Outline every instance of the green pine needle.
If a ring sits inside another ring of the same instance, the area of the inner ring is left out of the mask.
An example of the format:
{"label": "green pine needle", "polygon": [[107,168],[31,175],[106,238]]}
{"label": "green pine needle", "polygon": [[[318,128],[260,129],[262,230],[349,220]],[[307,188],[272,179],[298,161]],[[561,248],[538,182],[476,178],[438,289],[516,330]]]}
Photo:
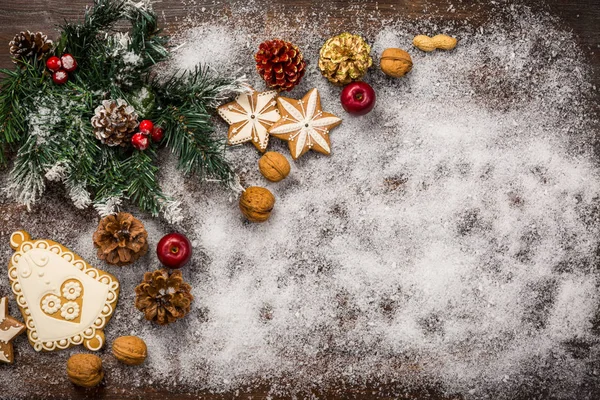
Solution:
{"label": "green pine needle", "polygon": [[[46,179],[62,181],[76,207],[86,207],[91,201],[101,214],[112,212],[125,198],[155,216],[161,214],[173,222],[177,220],[178,203],[163,192],[157,178],[159,154],[154,147],[144,151],[137,151],[128,146],[107,147],[95,137],[90,121],[96,109],[106,99],[128,99],[137,106],[141,101],[135,101],[141,92],[150,94],[145,104],[146,109],[137,111],[164,128],[166,134],[164,145],[179,157],[179,167],[183,173],[202,179],[209,178],[229,183],[235,175],[225,157],[225,140],[214,136],[210,113],[233,93],[245,90],[243,81],[218,76],[207,67],[199,67],[188,73],[178,73],[165,80],[150,79],[152,67],[170,57],[166,47],[169,38],[161,35],[155,13],[144,3],[137,4],[126,0],[95,0],[93,8],[87,10],[82,23],[66,22],[53,54],[71,53],[77,61],[78,67],[64,86],[55,85],[45,67],[45,60],[32,60],[21,63],[13,70],[0,70],[4,76],[0,84],[0,163],[7,165],[6,153],[16,152],[7,190],[16,200],[31,206],[43,196]],[[129,22],[133,28],[126,35],[113,29],[122,22]]]}

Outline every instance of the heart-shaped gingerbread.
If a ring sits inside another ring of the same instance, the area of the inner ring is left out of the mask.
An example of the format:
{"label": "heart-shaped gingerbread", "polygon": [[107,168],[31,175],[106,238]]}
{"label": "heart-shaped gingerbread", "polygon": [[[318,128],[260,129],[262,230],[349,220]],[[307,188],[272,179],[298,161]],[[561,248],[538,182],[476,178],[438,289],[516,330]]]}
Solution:
{"label": "heart-shaped gingerbread", "polygon": [[84,288],[79,279],[71,278],[64,281],[60,288],[59,293],[50,292],[42,297],[40,307],[45,314],[53,318],[68,322],[77,323],[81,322],[81,311],[83,308]]}

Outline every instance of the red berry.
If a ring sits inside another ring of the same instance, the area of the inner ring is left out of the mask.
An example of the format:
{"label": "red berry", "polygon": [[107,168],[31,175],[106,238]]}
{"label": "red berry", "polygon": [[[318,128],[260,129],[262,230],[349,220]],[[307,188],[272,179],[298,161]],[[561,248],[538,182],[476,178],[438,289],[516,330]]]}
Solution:
{"label": "red berry", "polygon": [[140,132],[137,132],[139,133],[134,134],[131,140],[132,146],[138,150],[142,151],[147,149],[149,146],[149,141],[148,136]]}
{"label": "red berry", "polygon": [[139,132],[144,135],[146,136],[150,136],[151,135],[151,131],[142,129],[140,129]]}
{"label": "red berry", "polygon": [[141,131],[147,131],[152,132],[154,125],[152,121],[148,120],[142,120],[139,125],[140,132]]}
{"label": "red berry", "polygon": [[53,73],[52,78],[52,79],[56,85],[62,85],[66,83],[68,79],[68,74],[65,70],[61,69]]}
{"label": "red berry", "polygon": [[160,127],[155,127],[152,132],[151,135],[152,141],[155,142],[161,142],[164,136],[164,129]]}
{"label": "red berry", "polygon": [[61,60],[63,68],[68,72],[72,72],[76,70],[77,68],[77,63],[73,56],[67,53],[66,53],[61,56]]}
{"label": "red berry", "polygon": [[62,66],[62,62],[61,61],[58,57],[54,56],[52,56],[47,60],[46,65],[49,70],[53,72],[55,72],[59,70]]}

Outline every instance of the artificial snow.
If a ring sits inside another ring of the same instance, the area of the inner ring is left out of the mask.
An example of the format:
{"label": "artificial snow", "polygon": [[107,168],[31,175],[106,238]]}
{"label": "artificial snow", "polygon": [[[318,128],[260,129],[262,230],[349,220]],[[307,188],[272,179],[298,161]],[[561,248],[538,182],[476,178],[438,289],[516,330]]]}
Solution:
{"label": "artificial snow", "polygon": [[[268,23],[268,33],[250,24],[232,26],[225,21],[194,26],[174,39],[178,46],[169,69],[191,69],[201,61],[226,74],[246,75],[257,90],[266,89],[254,70],[253,55],[261,41],[276,37],[292,40],[302,49],[310,64],[300,86],[284,96],[299,98],[314,86],[320,91],[323,109],[345,119],[331,134],[332,156],[309,153],[293,163],[286,144],[272,137],[269,149],[283,152],[293,165],[289,177],[280,183],[268,183],[257,170],[258,152],[249,143],[228,149],[242,186],[263,185],[275,193],[276,205],[269,222],[249,225],[240,214],[235,191],[181,176],[171,155],[161,152],[161,184],[176,200],[171,206],[178,223],[168,226],[121,203],[106,203],[103,213],[119,208],[137,213],[146,225],[152,245],[172,229],[187,233],[194,245],[194,259],[182,272],[192,285],[195,298],[190,316],[163,328],[147,322],[133,305],[134,289],[146,271],[160,267],[152,251],[131,267],[108,267],[97,259],[91,238],[98,220],[93,212],[77,211],[57,193],[23,216],[20,224],[7,222],[7,229],[26,228],[34,236],[55,239],[121,279],[122,290],[115,318],[105,329],[109,346],[117,336],[135,334],[147,341],[149,357],[145,365],[134,369],[111,361],[110,348],[103,350],[108,385],[127,388],[152,385],[224,392],[263,382],[270,383],[274,394],[307,396],[310,392],[343,383],[401,389],[431,387],[469,399],[536,398],[550,392],[556,398],[593,398],[599,387],[598,273],[600,172],[594,151],[597,121],[592,121],[590,71],[571,34],[560,29],[550,17],[534,15],[517,6],[500,22],[492,21],[480,28],[436,25],[428,21],[390,21],[379,31],[360,31],[372,45],[375,64],[365,79],[377,90],[377,106],[368,116],[354,118],[344,112],[339,102],[340,89],[329,84],[317,71],[318,49],[331,34],[306,17],[303,27],[291,33],[286,21]],[[36,355],[23,336],[16,341],[18,353],[15,368],[1,370],[0,398],[16,398],[36,392],[18,379],[32,372],[19,361],[26,357],[57,365],[53,385],[68,385],[63,369],[67,356],[82,349]],[[386,47],[400,47],[411,52],[415,69],[402,79],[386,78],[378,69],[378,56]],[[412,35],[446,33],[459,37],[458,47],[452,52],[421,53],[411,46]],[[0,275],[0,294],[8,295],[8,277]],[[217,133],[226,136],[227,124],[215,117]],[[369,19],[358,7],[356,21]],[[5,249],[2,261],[7,262],[11,252]],[[232,16],[242,21],[245,10]],[[8,250],[8,233],[1,236]]]}

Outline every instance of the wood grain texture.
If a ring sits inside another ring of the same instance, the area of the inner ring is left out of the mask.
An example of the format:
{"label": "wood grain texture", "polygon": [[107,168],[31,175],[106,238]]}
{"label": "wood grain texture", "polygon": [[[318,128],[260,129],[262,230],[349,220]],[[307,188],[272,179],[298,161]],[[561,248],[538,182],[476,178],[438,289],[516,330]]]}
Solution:
{"label": "wood grain texture", "polygon": [[[332,0],[325,3],[319,0],[280,0],[276,1],[264,1],[264,10],[257,16],[257,23],[264,23],[282,16],[299,15],[309,11],[324,9],[332,11],[356,4],[365,13],[372,13],[384,18],[399,16],[412,19],[433,18],[445,22],[458,22],[465,21],[477,27],[493,16],[487,0],[389,0],[358,2],[350,0]],[[163,400],[167,394],[172,399],[220,399],[235,398],[250,399],[277,398],[268,395],[270,387],[267,382],[240,389],[234,393],[216,394],[199,391],[189,387],[167,388],[151,385],[141,388],[122,387],[111,382],[109,373],[101,387],[89,390],[80,389],[73,386],[51,385],[40,376],[32,374],[25,384],[39,387],[40,397],[59,399],[130,399]],[[56,26],[65,20],[76,20],[81,18],[86,6],[91,4],[91,0],[34,0],[22,1],[0,0],[0,67],[12,68],[12,63],[7,53],[8,43],[17,32],[27,29],[45,32],[55,38],[57,31]],[[526,2],[537,12],[548,12],[558,16],[565,28],[573,31],[579,44],[592,65],[596,86],[600,89],[600,3],[596,0],[549,0],[545,2],[536,1]],[[229,1],[207,0],[188,1],[184,0],[164,0],[154,5],[167,32],[173,33],[182,27],[187,16],[193,13],[198,21],[209,21],[215,13],[227,15],[231,11]],[[349,385],[342,383],[309,394],[332,398],[399,398],[393,395],[402,384],[378,385]],[[352,12],[340,13],[334,11],[329,14],[327,22],[351,30],[354,23]],[[423,390],[419,392],[408,391],[404,399],[452,399],[458,396],[445,396],[433,390]],[[21,367],[38,365],[39,359],[22,357],[17,361]],[[19,225],[19,210],[2,210],[15,219],[7,225]],[[2,380],[2,370],[10,366],[0,366],[0,380]],[[448,11],[450,4],[454,6],[455,12]],[[41,369],[51,370],[51,366],[47,365]],[[378,21],[374,20],[367,23],[377,25]],[[112,360],[105,367],[110,370]]]}

